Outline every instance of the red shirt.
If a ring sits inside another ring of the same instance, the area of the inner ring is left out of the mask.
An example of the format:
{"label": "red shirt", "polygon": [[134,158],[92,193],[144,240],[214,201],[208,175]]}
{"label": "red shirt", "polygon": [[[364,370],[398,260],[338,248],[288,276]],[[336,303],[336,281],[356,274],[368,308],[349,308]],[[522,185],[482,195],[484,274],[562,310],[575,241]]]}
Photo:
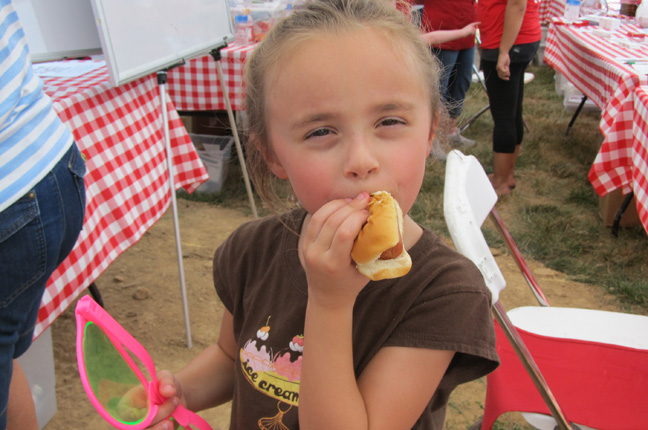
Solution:
{"label": "red shirt", "polygon": [[[504,23],[504,17],[507,4],[507,0],[479,0],[478,5],[478,21],[480,21],[481,48],[486,49],[498,49],[502,38]],[[542,38],[539,13],[540,0],[527,0],[527,5],[526,10],[520,30],[514,44],[521,44],[537,42]]]}
{"label": "red shirt", "polygon": [[[473,22],[477,22],[477,6],[475,0],[423,0],[424,6],[422,20],[422,28],[424,32],[429,32],[437,30],[449,30],[460,29]],[[471,35],[460,39],[454,40],[438,46],[442,49],[454,51],[468,49],[475,45],[475,37]]]}

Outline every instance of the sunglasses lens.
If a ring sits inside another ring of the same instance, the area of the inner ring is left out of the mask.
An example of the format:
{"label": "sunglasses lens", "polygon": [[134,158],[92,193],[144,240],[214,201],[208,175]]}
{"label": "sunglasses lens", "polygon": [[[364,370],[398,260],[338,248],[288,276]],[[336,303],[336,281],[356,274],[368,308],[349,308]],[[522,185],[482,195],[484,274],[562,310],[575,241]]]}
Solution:
{"label": "sunglasses lens", "polygon": [[[149,411],[149,403],[146,388],[131,367],[106,335],[96,324],[89,322],[85,328],[83,340],[83,353],[87,377],[95,397],[103,408],[107,412],[115,419],[123,424],[134,425],[145,419]],[[140,370],[144,368],[131,353],[129,356]]]}

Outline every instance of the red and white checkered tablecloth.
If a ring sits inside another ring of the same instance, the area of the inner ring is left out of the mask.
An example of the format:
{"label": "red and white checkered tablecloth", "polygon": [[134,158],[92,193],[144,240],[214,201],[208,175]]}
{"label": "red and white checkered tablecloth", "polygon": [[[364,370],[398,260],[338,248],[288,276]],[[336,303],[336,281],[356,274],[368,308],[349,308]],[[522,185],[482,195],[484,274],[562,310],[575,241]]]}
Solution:
{"label": "red and white checkered tablecloth", "polygon": [[[624,97],[624,93],[617,93],[625,80],[629,86],[638,83],[640,77],[631,65],[626,64],[626,60],[648,58],[648,45],[644,44],[642,39],[630,37],[626,34],[642,34],[641,29],[626,21],[617,32],[610,32],[610,37],[602,37],[596,34],[598,27],[594,26],[577,27],[562,24],[562,20],[557,19],[549,26],[544,57],[546,63],[562,74],[605,113],[609,109],[608,113],[612,118],[616,117],[616,111]],[[602,133],[607,134],[607,125]]]}
{"label": "red and white checkered tablecloth", "polygon": [[[209,55],[195,59],[190,60],[183,66],[170,70],[168,74],[168,93],[179,111],[226,110],[224,97],[218,77],[217,66],[214,59]],[[233,111],[244,110],[245,89],[243,80],[244,74],[244,67],[247,56],[254,49],[255,45],[231,45],[221,50],[221,64]]]}
{"label": "red and white checkered tablecloth", "polygon": [[[540,8],[539,11],[541,24],[547,24],[551,22],[554,17],[563,17],[565,12],[566,0],[541,0]],[[620,8],[620,0],[607,0],[608,8],[608,14],[618,13]]]}
{"label": "red and white checkered tablecloth", "polygon": [[[596,27],[589,26],[579,27],[563,25],[561,20],[555,20],[549,27],[544,59],[546,63],[562,74],[602,110],[600,129],[604,137],[604,141],[591,167],[588,177],[597,193],[602,196],[620,187],[625,195],[633,188],[633,173],[632,152],[635,139],[633,132],[636,113],[634,92],[638,87],[648,84],[648,77],[629,63],[648,62],[648,34],[627,19],[619,30],[604,38],[596,34]],[[638,197],[638,204],[648,204],[645,200],[640,202]]]}
{"label": "red and white checkered tablecloth", "polygon": [[644,228],[648,234],[648,87],[642,86],[635,90],[634,101],[634,138],[631,155],[632,165],[632,182],[638,214]]}
{"label": "red and white checkered tablecloth", "polygon": [[[45,91],[52,97],[54,108],[65,124],[70,128],[81,151],[87,158],[87,173],[85,179],[87,204],[83,229],[73,251],[50,278],[43,298],[34,335],[38,336],[124,251],[138,240],[162,215],[170,204],[170,198],[159,88],[154,74],[115,88],[108,81],[108,73],[105,66],[77,78],[43,78]],[[172,103],[168,103],[167,108],[175,174],[175,187],[192,191],[209,177]]]}
{"label": "red and white checkered tablecloth", "polygon": [[566,3],[566,0],[541,0],[540,7],[539,6],[540,21],[543,25],[551,22],[552,18],[557,17],[563,17]]}

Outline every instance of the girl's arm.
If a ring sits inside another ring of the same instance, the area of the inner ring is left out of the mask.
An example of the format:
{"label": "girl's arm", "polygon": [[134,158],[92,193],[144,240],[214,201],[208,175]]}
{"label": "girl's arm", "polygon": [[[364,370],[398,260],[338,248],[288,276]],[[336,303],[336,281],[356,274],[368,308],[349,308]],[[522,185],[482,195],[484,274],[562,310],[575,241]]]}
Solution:
{"label": "girl's arm", "polygon": [[352,334],[353,305],[358,294],[369,281],[357,271],[349,257],[354,239],[368,216],[364,210],[369,196],[359,197],[349,203],[342,200],[330,202],[310,218],[300,239],[300,257],[307,273],[309,297],[306,313],[300,389],[299,420],[302,429],[410,429],[418,419],[434,393],[452,357],[452,352],[412,348],[386,347],[379,351],[357,380],[354,372]]}
{"label": "girl's arm", "polygon": [[461,29],[451,30],[439,30],[421,34],[421,39],[426,43],[430,45],[438,45],[475,34],[480,22],[475,22],[470,24],[469,24]]}
{"label": "girl's arm", "polygon": [[371,361],[357,381],[354,374],[351,334],[352,310],[331,310],[308,304],[300,394],[300,427],[306,429],[350,429],[354,430],[369,429],[411,429],[424,410],[437,388],[453,356],[454,352],[402,347],[386,347],[381,349]]}
{"label": "girl's arm", "polygon": [[[234,382],[234,359],[237,348],[233,332],[233,318],[229,312],[225,311],[222,320],[219,339],[217,343],[206,348],[195,357],[181,370],[174,375],[167,371],[161,371],[158,376],[160,394],[168,399],[159,409],[158,415],[161,419],[170,415],[178,403],[193,411],[199,411],[225,403],[232,398]],[[167,419],[149,427],[153,430],[171,430],[173,427]]]}
{"label": "girl's arm", "polygon": [[305,317],[304,340],[300,383],[299,414],[300,429],[347,429],[359,430],[368,428],[368,420],[365,403],[358,386],[354,372],[352,344],[352,320],[353,308],[357,295],[370,281],[358,272],[350,258],[353,241],[361,229],[368,215],[364,210],[369,200],[368,193],[361,193],[354,201],[335,200],[326,204],[311,216],[307,216],[300,236],[299,253],[301,262],[306,272],[308,284],[308,300]]}
{"label": "girl's arm", "polygon": [[510,72],[509,68],[510,62],[509,52],[513,45],[521,27],[526,10],[527,0],[508,0],[505,12],[503,35],[500,43],[497,67],[498,76],[504,80],[509,80],[510,76]]}
{"label": "girl's arm", "polygon": [[208,347],[190,361],[188,365],[175,375],[181,384],[187,408],[194,411],[204,410],[224,403],[232,399],[235,375],[235,359],[237,352],[237,347],[234,336],[233,327],[233,318],[230,312],[225,309],[222,319],[218,343]]}
{"label": "girl's arm", "polygon": [[454,351],[443,351],[420,348],[386,347],[380,350],[360,376],[358,383],[366,403],[371,429],[411,429],[425,409],[436,390],[454,355]]}

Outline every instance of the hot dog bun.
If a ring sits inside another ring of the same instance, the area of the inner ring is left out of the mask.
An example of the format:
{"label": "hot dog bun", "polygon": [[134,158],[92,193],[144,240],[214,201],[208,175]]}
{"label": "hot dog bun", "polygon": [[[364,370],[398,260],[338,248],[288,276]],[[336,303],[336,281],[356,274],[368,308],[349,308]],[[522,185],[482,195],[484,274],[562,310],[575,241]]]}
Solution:
{"label": "hot dog bun", "polygon": [[387,191],[379,191],[371,195],[371,199],[367,207],[370,213],[366,223],[355,240],[351,255],[356,264],[359,271],[373,281],[401,277],[408,273],[411,267],[411,258],[404,248],[402,235],[403,229],[403,214],[396,200]]}

